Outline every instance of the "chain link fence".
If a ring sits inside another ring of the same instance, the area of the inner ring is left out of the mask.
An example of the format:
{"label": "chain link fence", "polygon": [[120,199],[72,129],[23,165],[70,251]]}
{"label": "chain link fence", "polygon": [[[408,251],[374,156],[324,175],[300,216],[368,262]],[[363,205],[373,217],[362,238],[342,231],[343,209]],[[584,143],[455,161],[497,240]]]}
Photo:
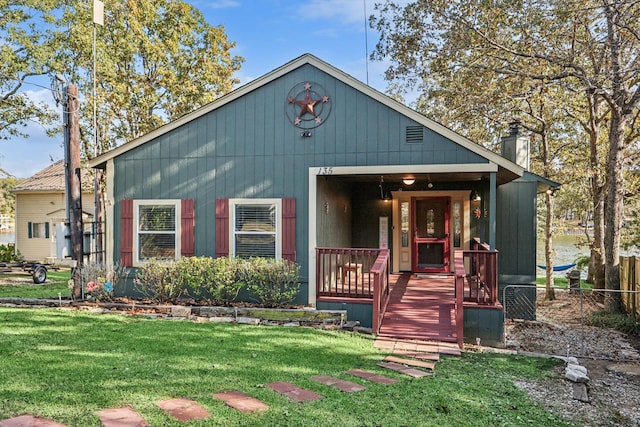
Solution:
{"label": "chain link fence", "polygon": [[[640,291],[630,291],[593,290],[577,288],[570,289],[554,287],[550,289],[528,285],[510,285],[503,288],[502,299],[504,310],[505,347],[512,349],[558,355],[613,360],[640,361],[639,351],[640,347],[640,316],[638,312],[640,297]],[[610,302],[618,302],[628,313],[609,315],[605,309]],[[547,292],[554,294],[555,298],[547,299]]]}

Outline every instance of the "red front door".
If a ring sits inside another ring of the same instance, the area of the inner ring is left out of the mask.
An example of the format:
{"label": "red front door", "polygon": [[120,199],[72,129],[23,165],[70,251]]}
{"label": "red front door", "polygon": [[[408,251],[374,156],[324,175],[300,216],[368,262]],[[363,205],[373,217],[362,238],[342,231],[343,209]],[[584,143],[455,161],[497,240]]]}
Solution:
{"label": "red front door", "polygon": [[449,218],[450,202],[450,197],[417,197],[412,199],[412,223],[413,227],[412,240],[412,272],[450,272],[450,239],[449,235],[450,222]]}

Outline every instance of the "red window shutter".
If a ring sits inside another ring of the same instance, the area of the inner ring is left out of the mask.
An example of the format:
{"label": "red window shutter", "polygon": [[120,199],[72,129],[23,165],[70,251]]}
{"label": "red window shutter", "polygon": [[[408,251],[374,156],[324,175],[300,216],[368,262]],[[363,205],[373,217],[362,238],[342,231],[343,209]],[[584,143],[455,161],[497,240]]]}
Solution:
{"label": "red window shutter", "polygon": [[194,230],[195,226],[194,203],[194,199],[181,199],[181,256],[188,257],[194,256]]}
{"label": "red window shutter", "polygon": [[229,199],[225,198],[223,199],[216,199],[216,218],[215,222],[216,226],[216,257],[224,257],[229,256]]}
{"label": "red window shutter", "polygon": [[121,226],[120,251],[120,260],[123,265],[129,267],[133,265],[133,199],[126,199],[121,201],[121,221],[120,228]]}
{"label": "red window shutter", "polygon": [[296,261],[296,198],[284,198],[282,201],[282,258],[294,262]]}

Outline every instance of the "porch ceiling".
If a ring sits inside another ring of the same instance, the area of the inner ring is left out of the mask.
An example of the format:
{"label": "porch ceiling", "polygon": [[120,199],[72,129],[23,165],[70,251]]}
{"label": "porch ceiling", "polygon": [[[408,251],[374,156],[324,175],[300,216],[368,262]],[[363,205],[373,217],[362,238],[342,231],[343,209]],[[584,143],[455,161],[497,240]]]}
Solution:
{"label": "porch ceiling", "polygon": [[[334,176],[347,182],[360,183],[379,183],[382,175],[385,184],[392,185],[398,185],[403,186],[402,179],[409,177],[415,179],[415,183],[411,186],[424,186],[429,183],[448,182],[470,182],[479,181],[483,179],[489,179],[489,175],[485,172],[449,172],[445,173],[438,173],[418,174],[414,173],[398,174],[369,174],[347,175]],[[511,181],[505,177],[500,178],[500,173],[498,173],[498,185]]]}

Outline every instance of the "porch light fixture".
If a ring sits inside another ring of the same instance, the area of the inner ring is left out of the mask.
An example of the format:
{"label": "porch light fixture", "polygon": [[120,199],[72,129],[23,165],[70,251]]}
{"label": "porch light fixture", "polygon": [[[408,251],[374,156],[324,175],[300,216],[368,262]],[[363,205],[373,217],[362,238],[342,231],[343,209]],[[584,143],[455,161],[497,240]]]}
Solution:
{"label": "porch light fixture", "polygon": [[410,186],[414,184],[415,183],[415,179],[413,178],[407,177],[409,178],[403,178],[402,181],[405,185]]}
{"label": "porch light fixture", "polygon": [[382,175],[380,178],[379,188],[380,190],[380,199],[385,201],[386,202],[387,202],[391,200],[391,195],[389,192],[385,192],[383,187],[384,181],[384,179]]}
{"label": "porch light fixture", "polygon": [[470,197],[470,200],[473,201],[481,201],[481,197],[478,191],[476,190],[472,190]]}

